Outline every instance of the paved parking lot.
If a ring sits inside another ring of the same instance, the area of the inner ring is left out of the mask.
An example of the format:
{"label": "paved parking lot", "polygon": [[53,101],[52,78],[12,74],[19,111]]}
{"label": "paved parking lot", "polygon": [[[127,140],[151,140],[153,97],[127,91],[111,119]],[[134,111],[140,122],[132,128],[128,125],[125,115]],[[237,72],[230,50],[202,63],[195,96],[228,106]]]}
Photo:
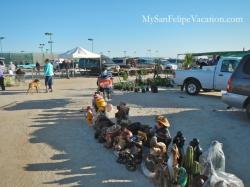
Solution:
{"label": "paved parking lot", "polygon": [[[124,166],[117,164],[112,153],[94,140],[92,129],[87,127],[79,110],[83,106],[91,104],[91,97],[96,85],[96,78],[76,78],[68,80],[55,79],[55,92],[47,94],[42,93],[30,95],[25,94],[26,86],[16,87],[11,88],[5,92],[0,92],[0,137],[1,143],[0,150],[1,154],[0,161],[1,168],[0,173],[1,178],[0,186],[104,186],[153,186],[153,184],[138,171],[134,172],[127,171]],[[217,140],[223,143],[223,149],[226,156],[226,171],[234,174],[241,178],[246,186],[250,186],[250,182],[248,178],[250,171],[249,157],[250,149],[248,145],[250,141],[250,121],[246,118],[245,113],[238,110],[226,110],[226,105],[221,102],[219,93],[202,94],[198,96],[189,96],[177,89],[165,89],[156,94],[149,93],[115,92],[112,102],[114,106],[123,100],[131,107],[130,116],[131,121],[139,121],[154,126],[154,115],[162,114],[167,116],[171,124],[170,131],[173,137],[179,129],[187,138],[186,144],[195,137],[199,138],[203,149],[206,150],[212,140]],[[113,119],[115,110],[108,115]]]}

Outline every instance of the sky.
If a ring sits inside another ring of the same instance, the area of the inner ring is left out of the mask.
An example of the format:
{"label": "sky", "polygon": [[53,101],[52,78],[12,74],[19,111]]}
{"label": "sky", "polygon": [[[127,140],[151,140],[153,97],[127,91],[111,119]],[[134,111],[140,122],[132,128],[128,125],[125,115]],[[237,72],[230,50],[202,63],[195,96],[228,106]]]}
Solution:
{"label": "sky", "polygon": [[[44,48],[49,50],[48,37],[43,34],[46,32],[52,32],[53,48],[54,52],[61,53],[78,46],[91,50],[91,43],[87,38],[93,38],[94,52],[101,53],[111,56],[123,56],[126,50],[126,55],[135,56],[151,56],[176,57],[177,54],[184,53],[237,50],[250,49],[250,13],[249,9],[250,5],[250,0],[240,0],[236,1],[228,0],[212,0],[208,1],[192,0],[187,1],[183,0],[41,0],[0,0],[0,36],[6,37],[2,41],[2,47],[4,52],[18,52],[22,51],[31,52],[40,52],[39,46],[40,42],[46,44]],[[193,15],[199,18],[241,18],[242,21],[237,23],[217,23],[192,21],[183,25],[177,21],[159,22],[152,24],[144,21],[146,16],[162,18],[173,17],[192,18]]]}

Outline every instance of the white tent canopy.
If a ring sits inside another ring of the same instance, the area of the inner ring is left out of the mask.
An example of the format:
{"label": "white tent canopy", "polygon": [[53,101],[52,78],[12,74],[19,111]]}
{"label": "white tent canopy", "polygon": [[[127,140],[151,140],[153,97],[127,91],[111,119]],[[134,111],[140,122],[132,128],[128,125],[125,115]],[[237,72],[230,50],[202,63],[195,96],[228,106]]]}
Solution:
{"label": "white tent canopy", "polygon": [[101,58],[101,55],[99,54],[94,53],[87,50],[81,47],[77,47],[75,48],[70,50],[64,53],[59,55],[60,58],[67,59],[76,59],[83,58],[90,59],[97,58]]}

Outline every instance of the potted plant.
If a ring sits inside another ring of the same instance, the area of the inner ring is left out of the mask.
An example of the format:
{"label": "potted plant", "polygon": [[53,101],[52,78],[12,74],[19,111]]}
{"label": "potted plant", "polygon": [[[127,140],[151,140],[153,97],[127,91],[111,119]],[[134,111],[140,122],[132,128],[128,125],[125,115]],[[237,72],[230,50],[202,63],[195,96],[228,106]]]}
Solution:
{"label": "potted plant", "polygon": [[193,63],[193,59],[192,54],[186,54],[185,56],[183,65],[184,69],[190,69]]}
{"label": "potted plant", "polygon": [[139,87],[135,87],[134,92],[140,92],[140,88]]}
{"label": "potted plant", "polygon": [[158,93],[158,87],[155,85],[151,85],[151,92],[154,93]]}
{"label": "potted plant", "polygon": [[158,93],[158,87],[156,83],[157,82],[153,82],[151,85],[151,92],[154,93]]}
{"label": "potted plant", "polygon": [[146,90],[144,86],[141,87],[141,92],[144,93],[146,92]]}

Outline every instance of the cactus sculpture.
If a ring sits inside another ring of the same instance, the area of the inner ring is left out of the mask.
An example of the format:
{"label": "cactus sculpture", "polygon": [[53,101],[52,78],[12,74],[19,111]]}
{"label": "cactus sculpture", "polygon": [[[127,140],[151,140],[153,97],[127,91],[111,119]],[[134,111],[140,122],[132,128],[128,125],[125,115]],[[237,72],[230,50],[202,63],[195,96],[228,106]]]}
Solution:
{"label": "cactus sculpture", "polygon": [[176,144],[179,150],[180,156],[179,160],[178,158],[178,163],[181,164],[183,163],[184,151],[183,146],[184,148],[185,141],[186,139],[183,135],[181,131],[178,131],[176,135],[173,139],[173,144]]}
{"label": "cactus sculpture", "polygon": [[195,138],[190,142],[191,147],[192,146],[194,150],[194,161],[195,161],[199,162],[199,158],[202,154],[202,151],[203,153],[201,146],[200,148],[199,139]]}
{"label": "cactus sculpture", "polygon": [[187,149],[185,157],[184,167],[186,168],[188,174],[191,174],[192,172],[193,163],[194,159],[193,160],[194,151],[192,146],[188,146]]}
{"label": "cactus sculpture", "polygon": [[201,171],[201,167],[199,163],[200,162],[194,161],[193,163],[192,170],[192,174],[193,176],[198,175],[200,175]]}
{"label": "cactus sculpture", "polygon": [[184,162],[184,168],[186,169],[188,176],[188,180],[187,184],[190,184],[192,180],[192,171],[194,160],[194,151],[193,147],[189,145],[187,148]]}

